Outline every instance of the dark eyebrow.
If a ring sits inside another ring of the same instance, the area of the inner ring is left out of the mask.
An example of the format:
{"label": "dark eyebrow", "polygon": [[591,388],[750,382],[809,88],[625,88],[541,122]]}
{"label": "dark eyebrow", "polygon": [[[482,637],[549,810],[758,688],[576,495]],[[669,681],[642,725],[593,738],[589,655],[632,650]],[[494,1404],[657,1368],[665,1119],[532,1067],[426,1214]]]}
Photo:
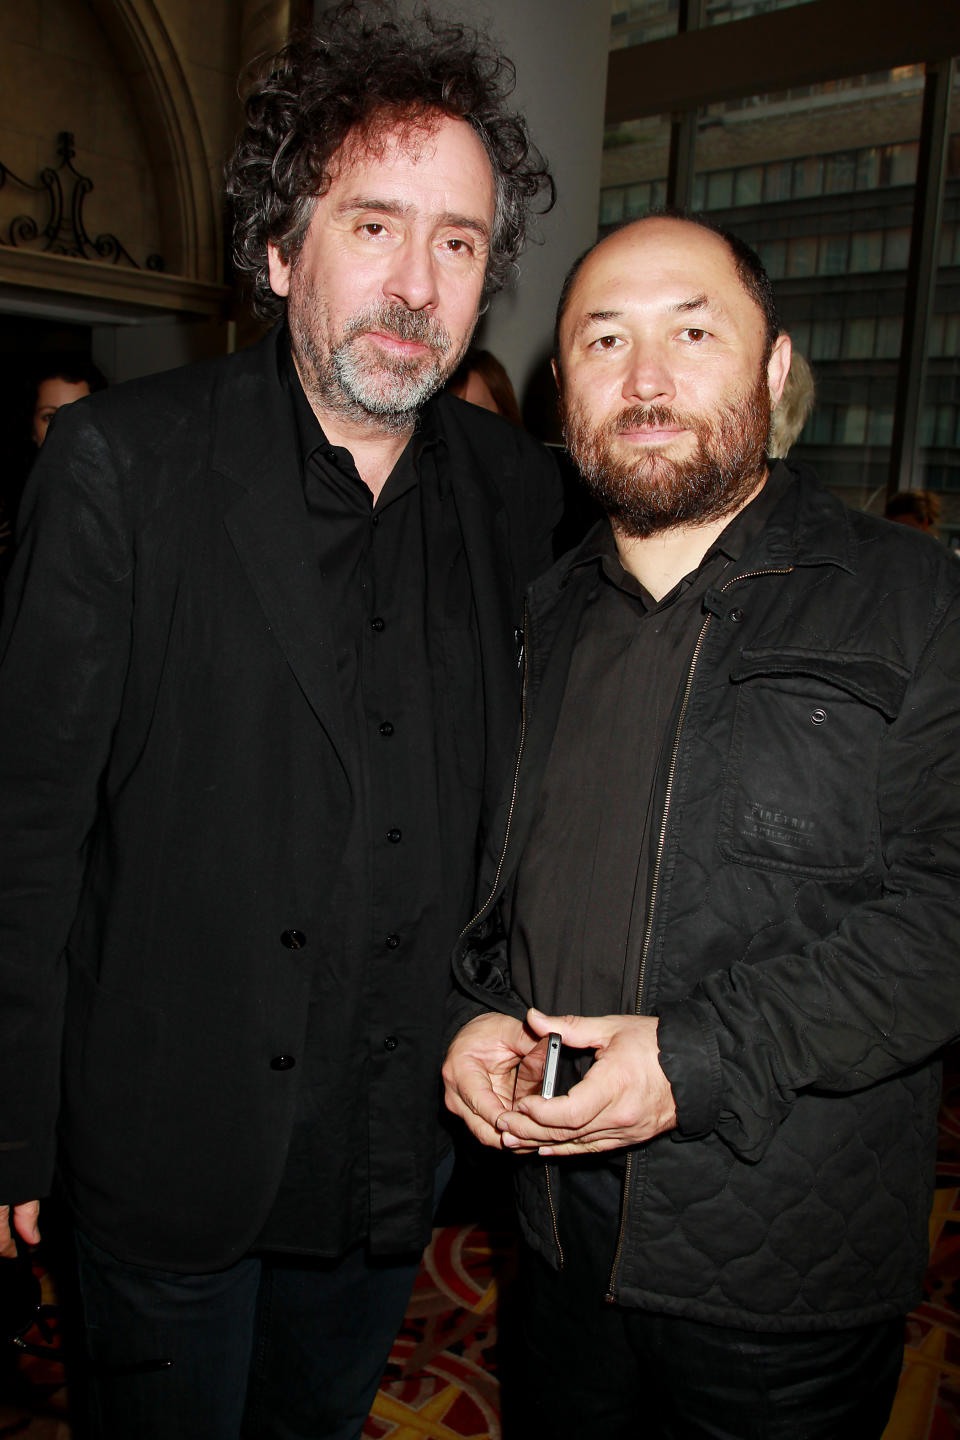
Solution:
{"label": "dark eyebrow", "polygon": [[577,322],[574,332],[574,337],[594,323],[601,323],[612,320],[618,319],[623,315],[621,310],[599,310],[585,313]]}
{"label": "dark eyebrow", "polygon": [[[414,213],[414,208],[399,201],[372,196],[350,196],[336,206],[336,213],[342,215],[369,210],[400,218],[407,218]],[[438,225],[469,230],[488,242],[490,235],[489,227],[479,218],[454,212],[444,212],[436,217]]]}
{"label": "dark eyebrow", "polygon": [[[694,311],[706,308],[710,308],[712,303],[706,293],[701,293],[688,300],[676,303],[675,310],[679,313]],[[719,309],[715,304],[712,308]]]}

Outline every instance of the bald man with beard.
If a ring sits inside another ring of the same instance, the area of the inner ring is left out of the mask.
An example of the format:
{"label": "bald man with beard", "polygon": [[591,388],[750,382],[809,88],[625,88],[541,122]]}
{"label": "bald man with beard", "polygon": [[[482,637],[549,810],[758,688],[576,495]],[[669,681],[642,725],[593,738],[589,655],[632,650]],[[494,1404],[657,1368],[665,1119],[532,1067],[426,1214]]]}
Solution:
{"label": "bald man with beard", "polygon": [[[527,1431],[565,1440],[625,1440],[628,1436],[795,1440],[881,1436],[898,1382],[905,1315],[921,1297],[940,1085],[936,1053],[960,1028],[955,939],[960,921],[960,759],[954,725],[960,698],[960,578],[952,561],[930,540],[845,508],[806,470],[766,459],[770,417],[789,371],[790,350],[761,262],[741,241],[681,218],[649,217],[606,237],[572,270],[560,299],[556,369],[569,448],[607,518],[527,594],[525,716],[517,761],[484,862],[476,918],[454,953],[464,1022],[446,1057],[447,1104],[482,1142],[513,1154],[524,1245]],[[553,1099],[539,1094],[544,1047],[551,1031],[562,1037],[561,1083]]]}

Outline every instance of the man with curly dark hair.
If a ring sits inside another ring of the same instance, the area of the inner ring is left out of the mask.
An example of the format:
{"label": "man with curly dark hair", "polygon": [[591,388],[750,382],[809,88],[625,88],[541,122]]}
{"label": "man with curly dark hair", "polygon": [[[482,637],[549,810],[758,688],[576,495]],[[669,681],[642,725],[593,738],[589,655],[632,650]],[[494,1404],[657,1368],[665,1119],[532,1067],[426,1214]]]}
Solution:
{"label": "man with curly dark hair", "polygon": [[55,1161],[74,1217],[96,1436],[143,1440],[232,1440],[244,1436],[358,1437],[405,1305],[449,1161],[437,1094],[451,943],[469,912],[476,854],[514,741],[524,586],[548,562],[557,502],[552,462],[522,431],[439,390],[467,348],[483,297],[504,281],[523,243],[529,210],[553,188],[520,118],[509,111],[510,64],[467,28],[347,4],[286,48],[247,99],[247,126],[230,167],[238,267],[277,326],[251,351],[84,399],[56,419],[30,482],[8,606],[0,697],[0,1047],[5,1123],[0,1131],[0,1250],[37,1240],[37,1195],[48,1194]]}

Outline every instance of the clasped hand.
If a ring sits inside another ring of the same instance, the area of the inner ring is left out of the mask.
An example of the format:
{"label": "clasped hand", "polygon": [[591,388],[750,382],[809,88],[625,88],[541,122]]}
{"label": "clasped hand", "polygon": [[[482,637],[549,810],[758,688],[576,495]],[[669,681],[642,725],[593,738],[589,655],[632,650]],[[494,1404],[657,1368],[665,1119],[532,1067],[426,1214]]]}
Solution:
{"label": "clasped hand", "polygon": [[[480,1142],[518,1152],[557,1156],[604,1151],[640,1143],[676,1126],[676,1112],[671,1088],[659,1064],[656,1017],[616,1015],[595,1017],[549,1016],[531,1008],[525,1021],[495,1013],[483,1015],[465,1025],[451,1044],[443,1070],[447,1107],[462,1119]],[[595,1051],[595,1059],[584,1077],[564,1096],[545,1100],[538,1096],[544,1038],[552,1031],[559,1032],[566,1047]]]}

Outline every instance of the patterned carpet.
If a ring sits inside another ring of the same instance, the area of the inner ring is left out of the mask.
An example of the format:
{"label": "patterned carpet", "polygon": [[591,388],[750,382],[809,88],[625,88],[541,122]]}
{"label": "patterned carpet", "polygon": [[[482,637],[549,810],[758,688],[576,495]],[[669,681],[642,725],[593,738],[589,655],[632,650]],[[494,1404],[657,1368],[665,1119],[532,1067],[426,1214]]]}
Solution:
{"label": "patterned carpet", "polygon": [[[499,1228],[469,1223],[449,1224],[437,1229],[424,1259],[408,1311],[364,1433],[365,1440],[502,1440],[497,1363],[498,1300],[514,1271],[514,1243],[506,1211],[496,1204]],[[908,1320],[906,1361],[895,1408],[883,1440],[952,1440],[960,1435],[960,1050],[952,1056],[944,1086],[936,1202],[930,1225],[931,1257],[924,1301]],[[0,1440],[80,1440],[69,1419],[68,1388],[55,1348],[44,1358],[20,1356],[10,1349],[0,1352]],[[50,1319],[49,1340],[34,1329],[27,1338],[37,1344],[58,1343],[56,1313]],[[54,1302],[52,1282],[39,1264],[45,1301]]]}

